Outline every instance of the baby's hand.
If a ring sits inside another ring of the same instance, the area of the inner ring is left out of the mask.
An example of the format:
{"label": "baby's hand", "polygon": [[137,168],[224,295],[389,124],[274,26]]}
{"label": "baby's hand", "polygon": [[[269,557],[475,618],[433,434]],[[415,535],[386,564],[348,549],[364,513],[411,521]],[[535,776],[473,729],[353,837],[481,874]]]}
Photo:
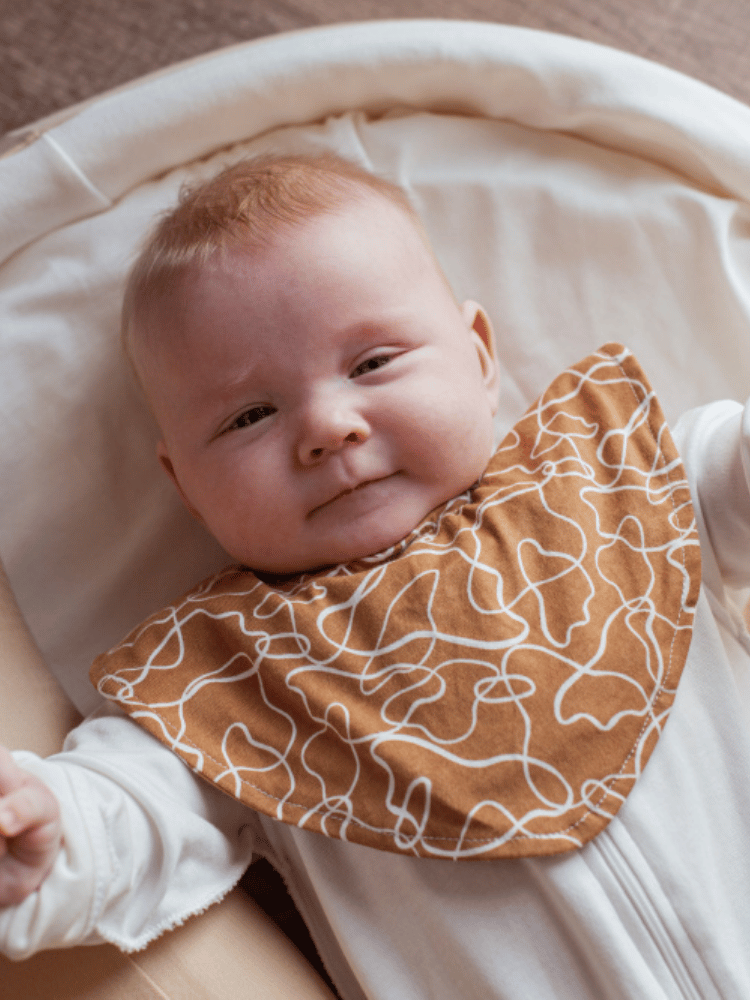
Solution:
{"label": "baby's hand", "polygon": [[61,824],[59,808],[56,798],[46,785],[34,776],[18,767],[8,751],[0,746],[0,907],[18,904],[39,887],[51,870],[61,844]]}

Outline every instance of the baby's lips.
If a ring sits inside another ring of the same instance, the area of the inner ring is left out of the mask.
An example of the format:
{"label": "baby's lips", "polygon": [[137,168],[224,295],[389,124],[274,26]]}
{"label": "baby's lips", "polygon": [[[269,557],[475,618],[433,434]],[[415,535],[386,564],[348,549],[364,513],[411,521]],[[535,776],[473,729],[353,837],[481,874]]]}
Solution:
{"label": "baby's lips", "polygon": [[312,509],[307,516],[309,517],[340,498],[375,483],[391,478],[392,474],[388,473],[384,475],[378,475],[363,479],[352,486],[347,488],[342,488],[336,493]]}

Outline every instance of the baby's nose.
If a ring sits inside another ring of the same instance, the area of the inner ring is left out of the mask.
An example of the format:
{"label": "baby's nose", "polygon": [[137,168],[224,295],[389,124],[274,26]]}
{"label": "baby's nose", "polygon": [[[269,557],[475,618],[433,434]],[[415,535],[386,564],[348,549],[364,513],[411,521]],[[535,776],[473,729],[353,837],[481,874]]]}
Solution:
{"label": "baby's nose", "polygon": [[369,424],[357,410],[349,406],[321,400],[316,406],[309,408],[303,425],[298,444],[298,459],[304,464],[314,464],[320,462],[327,456],[345,447],[366,441],[370,435]]}

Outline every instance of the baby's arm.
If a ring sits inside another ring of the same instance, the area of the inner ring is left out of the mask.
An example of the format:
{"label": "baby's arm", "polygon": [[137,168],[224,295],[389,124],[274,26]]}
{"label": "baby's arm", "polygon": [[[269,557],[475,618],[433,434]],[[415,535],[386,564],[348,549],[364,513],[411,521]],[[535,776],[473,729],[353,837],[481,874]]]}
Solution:
{"label": "baby's arm", "polygon": [[0,746],[0,907],[17,905],[38,888],[50,872],[61,845],[61,824],[59,807],[56,798],[46,785],[33,775],[19,768],[8,751]]}
{"label": "baby's arm", "polygon": [[[248,826],[247,809],[194,777],[177,757],[121,714],[91,721],[69,734],[65,753],[58,755],[66,732],[80,720],[45,664],[14,599],[0,560],[0,743],[13,750],[12,764],[3,756],[0,798],[23,782],[22,798],[34,790],[49,789],[60,808],[58,846],[48,866],[41,861],[33,878],[27,871],[20,881],[39,885],[14,905],[0,905],[0,953],[19,959],[41,949],[113,941],[126,950],[139,947],[225,894],[250,862],[253,838],[240,829]],[[0,835],[0,870],[19,871],[17,844],[6,854],[6,838]],[[128,898],[131,887],[136,891],[138,906]],[[5,965],[0,957],[0,982],[4,981]]]}
{"label": "baby's arm", "polygon": [[[0,908],[0,995],[44,999],[94,993],[103,1000],[123,1000],[134,996],[215,1000],[221,995],[243,1000],[258,996],[330,999],[330,993],[290,942],[240,890],[233,891],[223,902],[199,918],[190,921],[133,956],[124,956],[110,946],[49,952],[42,961],[10,962],[1,955],[6,941],[17,958],[45,945],[70,944],[87,938],[90,887],[85,885],[83,894],[75,890],[81,879],[75,877],[91,860],[92,852],[84,842],[76,860],[75,844],[82,833],[85,841],[96,821],[87,815],[82,828],[63,818],[64,838],[49,877],[19,906]],[[0,563],[0,739],[15,749],[23,746],[43,756],[56,752],[79,718],[45,665],[14,600]],[[20,762],[26,774],[55,788],[57,801],[80,804],[80,795],[71,793],[54,762],[23,754]],[[165,784],[182,799],[180,782],[186,767],[158,743]],[[54,924],[54,906],[50,906],[48,891],[59,898],[64,918],[45,943],[33,929],[48,916]],[[207,844],[207,852],[224,868],[249,862],[249,857],[225,857],[223,840]],[[138,761],[150,738],[138,731],[136,739],[127,739],[127,763]],[[230,814],[212,813],[231,833],[231,801],[221,793],[214,793],[229,804]],[[113,825],[122,832],[122,813],[113,810]],[[192,889],[198,873],[193,865],[186,875]],[[172,825],[180,828],[179,810],[174,810]],[[100,748],[96,746],[92,764],[101,760]],[[153,868],[147,872],[150,883],[155,875]],[[179,914],[165,925],[180,922]],[[83,919],[75,907],[83,905]],[[128,732],[138,729],[130,722]]]}
{"label": "baby's arm", "polygon": [[107,941],[126,951],[142,948],[162,933],[222,898],[239,879],[252,858],[256,825],[247,808],[209,784],[197,779],[179,758],[116,709],[103,707],[67,737],[63,752],[45,760],[24,752],[13,753],[16,764],[49,787],[61,807],[62,843],[51,870],[36,891],[15,906],[0,908],[0,950],[10,957],[23,958],[39,950]]}

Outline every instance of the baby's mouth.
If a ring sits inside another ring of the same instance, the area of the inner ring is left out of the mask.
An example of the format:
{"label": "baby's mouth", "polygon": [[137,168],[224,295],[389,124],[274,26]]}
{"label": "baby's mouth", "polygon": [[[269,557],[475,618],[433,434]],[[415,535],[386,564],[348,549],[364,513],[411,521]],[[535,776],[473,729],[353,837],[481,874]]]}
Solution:
{"label": "baby's mouth", "polygon": [[372,479],[366,480],[354,487],[342,490],[334,496],[315,507],[306,515],[308,519],[325,508],[331,505],[341,498],[364,488],[374,483],[390,478],[390,474],[385,476]]}

